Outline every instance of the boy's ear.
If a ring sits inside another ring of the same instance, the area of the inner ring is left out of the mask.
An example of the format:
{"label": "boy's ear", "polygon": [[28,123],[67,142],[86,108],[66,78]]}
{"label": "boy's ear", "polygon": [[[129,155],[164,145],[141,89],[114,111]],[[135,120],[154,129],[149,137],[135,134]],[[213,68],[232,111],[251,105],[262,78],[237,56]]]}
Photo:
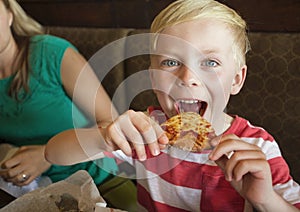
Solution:
{"label": "boy's ear", "polygon": [[236,74],[233,80],[231,88],[231,95],[234,95],[238,94],[242,87],[245,81],[246,77],[247,70],[247,66],[245,65],[241,67],[241,68]]}

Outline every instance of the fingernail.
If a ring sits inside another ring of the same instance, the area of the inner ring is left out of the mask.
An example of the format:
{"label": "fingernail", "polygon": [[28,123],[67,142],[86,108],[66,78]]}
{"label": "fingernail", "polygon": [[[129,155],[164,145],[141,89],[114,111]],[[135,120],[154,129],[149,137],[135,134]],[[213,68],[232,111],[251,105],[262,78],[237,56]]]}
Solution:
{"label": "fingernail", "polygon": [[141,155],[139,158],[140,161],[145,161],[146,159],[146,155]]}
{"label": "fingernail", "polygon": [[154,150],[154,154],[152,155],[156,156],[160,154],[160,150],[156,148]]}
{"label": "fingernail", "polygon": [[163,134],[161,138],[161,139],[163,143],[163,144],[167,144],[169,141],[168,137],[164,134]]}

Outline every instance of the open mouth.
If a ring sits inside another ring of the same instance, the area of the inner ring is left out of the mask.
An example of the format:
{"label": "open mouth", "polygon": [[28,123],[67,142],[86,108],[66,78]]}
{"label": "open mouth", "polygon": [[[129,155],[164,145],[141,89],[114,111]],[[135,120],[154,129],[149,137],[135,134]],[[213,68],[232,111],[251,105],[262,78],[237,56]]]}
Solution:
{"label": "open mouth", "polygon": [[179,101],[178,99],[175,103],[174,102],[175,108],[178,114],[184,112],[194,112],[199,114],[202,116],[203,116],[206,110],[208,103],[204,101],[193,99],[181,99]]}

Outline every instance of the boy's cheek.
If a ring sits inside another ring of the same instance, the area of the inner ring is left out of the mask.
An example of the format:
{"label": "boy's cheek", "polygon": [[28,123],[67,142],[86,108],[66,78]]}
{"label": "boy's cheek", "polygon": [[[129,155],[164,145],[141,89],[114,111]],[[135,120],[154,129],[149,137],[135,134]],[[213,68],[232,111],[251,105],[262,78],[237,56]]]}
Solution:
{"label": "boy's cheek", "polygon": [[150,76],[152,84],[152,87],[153,89],[161,91],[165,93],[169,93],[171,88],[175,85],[177,78],[176,76],[169,72],[158,70],[151,69],[150,72]]}
{"label": "boy's cheek", "polygon": [[172,116],[177,114],[176,110],[174,106],[174,101],[171,100],[173,99],[170,99],[169,95],[168,95],[164,93],[159,91],[155,91],[159,104],[163,110],[165,114],[169,117],[173,117]]}

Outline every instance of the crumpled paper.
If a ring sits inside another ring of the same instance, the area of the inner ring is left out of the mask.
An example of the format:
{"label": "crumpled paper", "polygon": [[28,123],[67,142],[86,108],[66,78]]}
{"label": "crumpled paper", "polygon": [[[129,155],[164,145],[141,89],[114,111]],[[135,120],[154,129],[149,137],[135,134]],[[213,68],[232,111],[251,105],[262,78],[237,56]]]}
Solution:
{"label": "crumpled paper", "polygon": [[101,196],[93,180],[89,174],[85,170],[80,170],[75,173],[65,180],[54,183],[44,188],[40,188],[26,194],[20,197],[9,204],[0,210],[0,212],[14,212],[18,211],[27,212],[38,212],[42,211],[53,212],[94,212],[96,203],[102,203],[106,205],[105,201]]}

